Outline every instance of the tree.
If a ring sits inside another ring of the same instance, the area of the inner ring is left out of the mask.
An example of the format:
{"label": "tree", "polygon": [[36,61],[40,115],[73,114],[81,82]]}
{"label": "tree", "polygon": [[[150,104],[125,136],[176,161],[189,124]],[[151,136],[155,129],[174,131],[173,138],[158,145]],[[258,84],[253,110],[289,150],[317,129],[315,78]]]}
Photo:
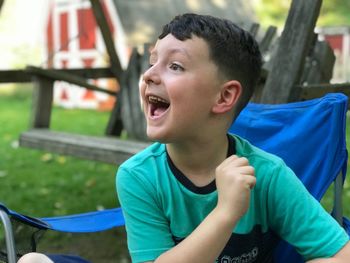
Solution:
{"label": "tree", "polygon": [[318,22],[318,26],[338,26],[345,25],[350,26],[350,1],[348,0],[323,0],[322,8],[321,9],[321,13]]}
{"label": "tree", "polygon": [[[252,0],[254,9],[257,15],[260,24],[264,27],[266,27],[270,25],[274,25],[280,28],[282,28],[286,19],[291,2],[291,0]],[[350,0],[323,0],[320,15],[316,26],[341,26],[346,25],[350,26],[350,17],[349,13],[350,7]]]}
{"label": "tree", "polygon": [[292,0],[252,0],[253,4],[253,7],[259,20],[259,23],[264,27],[268,27],[266,26],[272,25],[276,26],[280,28],[283,26],[287,16],[291,1]]}

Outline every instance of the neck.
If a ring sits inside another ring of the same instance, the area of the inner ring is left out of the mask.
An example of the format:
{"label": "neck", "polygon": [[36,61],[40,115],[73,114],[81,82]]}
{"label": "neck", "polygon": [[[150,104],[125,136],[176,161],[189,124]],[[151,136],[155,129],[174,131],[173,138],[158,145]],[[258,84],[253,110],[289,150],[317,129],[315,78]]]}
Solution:
{"label": "neck", "polygon": [[226,134],[222,136],[217,136],[215,140],[211,138],[205,139],[190,140],[189,142],[183,143],[170,143],[166,146],[169,155],[176,167],[180,170],[191,180],[197,185],[206,184],[215,178],[215,169],[223,160],[227,158],[228,142]]}

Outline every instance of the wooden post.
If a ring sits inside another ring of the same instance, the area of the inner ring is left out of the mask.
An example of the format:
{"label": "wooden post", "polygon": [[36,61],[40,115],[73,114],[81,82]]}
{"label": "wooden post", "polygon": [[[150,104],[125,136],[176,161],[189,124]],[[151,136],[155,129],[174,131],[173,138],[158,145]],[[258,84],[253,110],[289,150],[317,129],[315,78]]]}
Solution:
{"label": "wooden post", "polygon": [[258,23],[253,23],[250,27],[249,31],[252,36],[256,37],[258,33],[260,26]]}
{"label": "wooden post", "polygon": [[265,33],[264,37],[262,39],[259,44],[260,50],[263,54],[268,51],[271,45],[271,43],[275,36],[276,35],[277,27],[273,26],[269,26],[266,32]]}
{"label": "wooden post", "polygon": [[329,83],[332,77],[333,69],[335,61],[335,56],[333,51],[327,42],[323,41],[317,41],[314,48],[312,54],[308,58],[305,64],[303,75],[302,79],[301,84],[305,85],[321,83]]}
{"label": "wooden post", "polygon": [[[106,48],[107,52],[109,56],[111,65],[111,69],[117,81],[120,83],[123,74],[123,70],[120,63],[115,47],[111,32],[108,25],[107,20],[104,13],[101,5],[100,0],[90,0],[91,6],[97,23],[101,32]],[[121,116],[120,111],[121,113],[120,106],[121,108],[120,101],[120,91],[117,95],[116,103],[113,110],[111,114],[109,122],[105,131],[106,135],[120,135],[123,127]]]}
{"label": "wooden post", "polygon": [[49,128],[50,124],[51,112],[53,97],[53,87],[54,81],[48,78],[37,76],[33,76],[33,82],[35,86],[33,91],[32,112],[31,128]]}
{"label": "wooden post", "polygon": [[300,85],[295,88],[301,89],[300,100],[305,100],[322,97],[328,93],[343,93],[347,96],[350,97],[350,81],[349,83],[345,83],[325,84],[311,84],[304,86],[306,85]]}
{"label": "wooden post", "polygon": [[130,92],[130,102],[133,116],[133,120],[135,129],[135,139],[144,140],[148,140],[146,133],[146,121],[140,101],[139,83],[141,75],[149,68],[149,51],[148,53],[149,45],[145,43],[143,53],[138,55],[137,69],[132,73],[129,86]]}
{"label": "wooden post", "polygon": [[139,54],[136,48],[134,48],[131,56],[129,65],[122,79],[122,84],[123,88],[121,91],[121,102],[123,106],[121,109],[121,114],[123,121],[124,127],[127,132],[129,137],[135,139],[146,141],[147,140],[146,131],[146,123],[145,119],[144,114],[141,108],[139,90],[139,83],[141,74],[145,71],[149,64],[149,52],[147,51],[150,46],[146,44],[144,47],[144,51],[143,54]]}
{"label": "wooden post", "polygon": [[79,76],[69,73],[62,71],[53,70],[47,69],[43,69],[38,67],[30,66],[26,66],[26,71],[33,75],[35,75],[45,77],[50,79],[57,80],[65,81],[67,82],[78,86],[84,88],[94,91],[96,91],[109,94],[109,95],[116,96],[116,93],[112,91],[98,87],[98,86],[88,83],[85,79]]}
{"label": "wooden post", "polygon": [[2,7],[3,6],[4,0],[0,0],[0,12]]}
{"label": "wooden post", "polygon": [[[68,82],[73,81],[77,84],[77,80],[80,81],[80,85],[83,87],[87,84],[92,87],[90,84],[85,81],[87,79],[109,78],[113,78],[114,76],[111,71],[110,67],[88,68],[61,69],[42,69],[35,67],[29,66],[25,69],[7,70],[0,70],[0,83],[28,83],[32,81],[31,75],[40,75],[55,79],[56,77],[63,80]],[[81,83],[84,80],[85,82]]]}
{"label": "wooden post", "polygon": [[111,31],[110,30],[107,20],[100,2],[100,0],[90,0],[91,6],[97,23],[101,32],[106,48],[107,52],[109,56],[111,65],[111,69],[117,79],[120,79],[123,71],[116,51]]}
{"label": "wooden post", "polygon": [[310,46],[312,40],[314,28],[318,17],[322,2],[322,0],[311,0],[307,1],[303,0],[293,0],[289,12],[285,25],[284,30],[281,36],[278,47],[271,70],[268,75],[267,80],[262,95],[262,103],[281,103],[295,100],[299,96],[298,89],[293,89],[293,87],[299,84],[303,70],[303,66],[305,62],[305,58]]}

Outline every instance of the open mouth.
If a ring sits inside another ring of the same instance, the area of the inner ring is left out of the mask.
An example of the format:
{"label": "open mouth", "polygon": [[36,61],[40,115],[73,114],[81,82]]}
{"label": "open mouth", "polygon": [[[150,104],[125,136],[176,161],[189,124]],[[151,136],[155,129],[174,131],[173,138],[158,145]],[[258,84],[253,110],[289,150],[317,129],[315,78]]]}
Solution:
{"label": "open mouth", "polygon": [[162,98],[152,95],[151,94],[148,98],[148,100],[150,107],[150,113],[152,117],[157,117],[161,115],[169,108],[170,104],[169,102]]}

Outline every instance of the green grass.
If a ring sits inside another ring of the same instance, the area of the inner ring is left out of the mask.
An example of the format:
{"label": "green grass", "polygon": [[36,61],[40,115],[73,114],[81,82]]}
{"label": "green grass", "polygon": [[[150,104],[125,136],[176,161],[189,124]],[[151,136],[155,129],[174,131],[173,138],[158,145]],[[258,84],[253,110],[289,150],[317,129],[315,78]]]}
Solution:
{"label": "green grass", "polygon": [[[4,203],[13,209],[38,216],[46,216],[61,215],[93,210],[104,207],[108,208],[118,206],[114,183],[117,166],[49,153],[37,150],[18,147],[18,139],[21,132],[26,131],[29,127],[31,104],[31,86],[20,86],[14,94],[0,94],[0,202]],[[51,129],[56,130],[95,135],[103,135],[109,116],[109,112],[100,112],[92,110],[67,110],[55,107],[52,114]]]}
{"label": "green grass", "polygon": [[[2,92],[0,85],[0,201],[12,209],[29,215],[41,217],[72,214],[119,206],[116,196],[115,185],[115,174],[117,166],[70,157],[37,150],[18,147],[18,141],[20,133],[29,129],[29,124],[31,108],[31,95],[32,89],[30,85],[19,85],[14,93],[9,94]],[[116,262],[130,262],[126,246],[125,228],[119,228],[106,232],[90,234],[80,234],[72,235],[49,231],[39,243],[38,251],[53,253],[78,254],[93,262],[109,263]],[[109,116],[109,112],[100,112],[92,110],[70,110],[54,107],[51,118],[51,129],[76,133],[103,136]],[[0,223],[0,241],[4,234]]]}

